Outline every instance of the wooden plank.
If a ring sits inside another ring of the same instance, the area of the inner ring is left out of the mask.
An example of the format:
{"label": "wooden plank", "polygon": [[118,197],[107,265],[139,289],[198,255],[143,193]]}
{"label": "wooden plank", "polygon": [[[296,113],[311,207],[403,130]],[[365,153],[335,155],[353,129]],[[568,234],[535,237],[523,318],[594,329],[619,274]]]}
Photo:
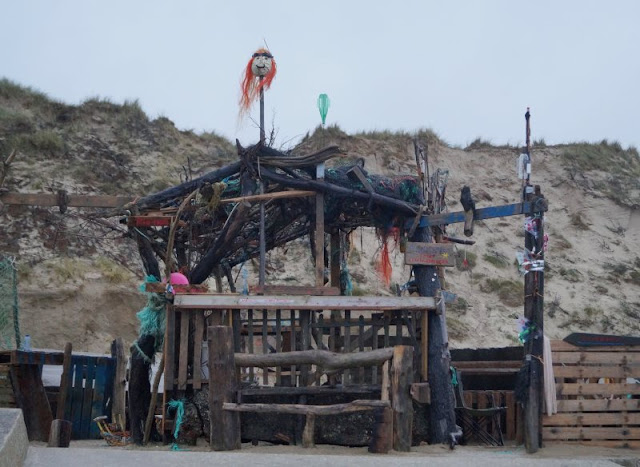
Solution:
{"label": "wooden plank", "polygon": [[[316,286],[320,287],[324,286],[324,272],[325,266],[324,262],[325,240],[325,217],[324,194],[321,192],[317,192],[315,198],[315,268]],[[321,163],[316,166],[316,179],[323,182],[325,166],[324,163]]]}
{"label": "wooden plank", "polygon": [[202,358],[202,344],[204,336],[204,314],[200,311],[196,311],[194,316],[195,322],[194,350],[193,355],[193,388],[196,390],[201,388],[202,372],[201,364]]}
{"label": "wooden plank", "polygon": [[113,400],[111,417],[112,421],[119,423],[126,418],[126,390],[127,378],[126,374],[127,358],[125,354],[123,338],[119,337],[114,340],[112,350],[113,348],[112,356],[114,360],[115,369],[113,387]]}
{"label": "wooden plank", "polygon": [[555,378],[600,378],[604,377],[609,378],[627,378],[629,377],[640,378],[640,366],[614,366],[604,365],[600,366],[578,365],[554,365],[553,369]]}
{"label": "wooden plank", "polygon": [[556,384],[557,390],[559,396],[574,395],[600,395],[604,396],[617,395],[627,395],[629,394],[636,395],[640,394],[640,384],[612,383],[613,384],[584,383],[559,383]]}
{"label": "wooden plank", "polygon": [[511,390],[505,394],[506,401],[505,404],[507,408],[506,413],[506,429],[505,436],[506,440],[515,440],[516,422],[516,403],[514,394]]}
{"label": "wooden plank", "polygon": [[88,439],[93,418],[91,416],[92,406],[94,391],[94,381],[96,374],[96,360],[89,357],[86,361],[86,368],[83,382],[84,386],[82,392],[82,413],[80,429],[81,437],[83,439]]}
{"label": "wooden plank", "polygon": [[71,373],[72,344],[69,341],[65,346],[64,352],[63,369],[60,382],[57,404],[56,419],[63,420],[65,419],[65,411],[68,397],[69,389],[71,385]]}
{"label": "wooden plank", "polygon": [[[262,341],[262,351],[263,355],[269,354],[268,343],[267,324],[268,314],[266,310],[262,310],[262,335],[261,339]],[[268,376],[268,369],[265,365],[263,368],[263,385],[269,385]]]}
{"label": "wooden plank", "polygon": [[558,412],[601,412],[624,411],[640,411],[640,399],[628,399],[595,399],[573,400],[557,400]]}
{"label": "wooden plank", "polygon": [[[69,194],[66,205],[70,207],[116,208],[124,206],[126,204],[134,201],[135,197],[125,196],[91,195],[79,195]],[[10,192],[8,193],[0,193],[0,201],[4,204],[19,205],[58,206],[58,195],[45,193],[20,193]]]}
{"label": "wooden plank", "polygon": [[620,412],[604,413],[593,412],[591,413],[560,413],[549,416],[543,416],[543,426],[581,426],[596,425],[600,426],[609,425],[640,425],[640,413],[624,413]]}
{"label": "wooden plank", "polygon": [[194,295],[176,294],[174,301],[174,307],[181,308],[226,309],[239,309],[258,308],[272,310],[280,309],[287,310],[297,309],[316,310],[342,310],[347,309],[355,311],[394,310],[414,310],[435,309],[435,297],[349,296],[249,296],[231,294],[224,295],[202,294]]}
{"label": "wooden plank", "polygon": [[574,427],[542,427],[543,439],[548,440],[592,439],[595,440],[640,440],[640,428],[608,427],[584,427],[580,428]]}
{"label": "wooden plank", "polygon": [[[503,217],[530,213],[532,210],[532,203],[527,202],[506,205],[475,209],[474,220],[480,220]],[[454,223],[461,223],[465,222],[465,211],[457,211],[459,212],[435,214],[424,216],[420,219],[419,227],[424,227],[453,224]],[[414,219],[408,219],[405,226],[410,229]]]}
{"label": "wooden plank", "polygon": [[626,353],[633,352],[640,352],[640,346],[591,346],[587,347],[583,346],[575,346],[567,342],[560,340],[551,340],[551,348],[552,352],[622,352]]}
{"label": "wooden plank", "polygon": [[231,412],[277,413],[281,413],[297,415],[307,415],[311,414],[318,415],[336,415],[346,413],[373,410],[380,407],[389,407],[389,401],[373,400],[355,400],[351,402],[342,404],[324,405],[279,404],[248,404],[226,403],[222,404],[223,410]]}
{"label": "wooden plank", "polygon": [[411,384],[413,383],[413,347],[409,346],[394,346],[393,358],[391,362],[391,406],[393,410],[393,447],[395,451],[406,452],[410,451],[411,446],[413,422],[413,403],[411,397],[409,397]]}
{"label": "wooden plank", "polygon": [[86,357],[76,355],[72,357],[73,375],[73,386],[71,392],[71,420],[73,424],[72,433],[72,439],[82,439],[81,424],[82,426],[82,412],[83,378],[84,368],[86,365]]}
{"label": "wooden plank", "polygon": [[464,370],[466,374],[466,369],[488,368],[491,369],[495,368],[497,369],[504,368],[519,369],[522,365],[522,360],[512,361],[454,361],[450,364],[459,370]]}
{"label": "wooden plank", "polygon": [[377,385],[359,385],[350,387],[338,386],[319,386],[297,387],[288,387],[284,386],[280,387],[266,387],[246,388],[238,391],[243,396],[288,396],[311,395],[326,395],[330,394],[341,395],[370,395],[380,393],[381,387]]}
{"label": "wooden plank", "polygon": [[221,451],[240,449],[241,443],[239,414],[227,411],[222,408],[225,403],[234,403],[237,391],[236,371],[234,358],[233,333],[231,328],[223,326],[208,326],[209,370],[209,394],[210,430],[210,446],[212,450]]}
{"label": "wooden plank", "polygon": [[188,364],[189,320],[189,310],[182,310],[180,314],[180,339],[179,348],[178,371],[178,390],[186,390]]}
{"label": "wooden plank", "polygon": [[249,290],[250,294],[273,295],[303,295],[326,296],[340,296],[340,287],[330,287],[300,286],[278,285],[267,285],[261,286],[257,285],[255,286],[250,286]]}
{"label": "wooden plank", "polygon": [[415,265],[450,266],[455,266],[454,245],[449,243],[436,243],[414,242],[408,242],[405,251],[405,265]]}
{"label": "wooden plank", "polygon": [[30,351],[15,350],[9,352],[10,363],[17,365],[18,364],[30,364],[41,365],[45,364],[50,365],[62,365],[63,363],[64,356],[63,352],[39,351],[38,350]]}
{"label": "wooden plank", "polygon": [[425,382],[421,382],[419,383],[412,383],[411,385],[410,392],[413,399],[418,402],[424,404],[429,404],[431,399],[431,392],[430,388],[429,383]]}
{"label": "wooden plank", "polygon": [[545,445],[552,446],[557,446],[561,445],[570,446],[592,446],[612,448],[633,449],[640,449],[640,440],[572,440],[574,441],[567,440],[557,441],[549,440],[545,440]]}
{"label": "wooden plank", "polygon": [[167,303],[166,310],[166,335],[165,348],[166,350],[164,376],[164,392],[167,393],[173,390],[174,385],[175,353],[175,334],[176,312],[175,308]]}
{"label": "wooden plank", "polygon": [[[253,310],[249,309],[247,312],[248,340],[248,354],[254,354],[254,327]],[[250,384],[254,384],[254,367],[249,367],[249,372]]]}
{"label": "wooden plank", "polygon": [[596,351],[585,352],[579,351],[581,352],[554,352],[552,356],[554,364],[564,363],[569,364],[587,363],[594,364],[625,365],[640,365],[640,353],[608,352]]}
{"label": "wooden plank", "polygon": [[[176,284],[172,286],[175,293],[206,293],[210,290],[207,284]],[[160,282],[146,282],[145,285],[145,291],[155,293],[165,293],[167,290],[167,284]]]}
{"label": "wooden plank", "polygon": [[225,204],[243,202],[248,202],[265,201],[279,199],[289,199],[316,196],[316,191],[300,190],[286,190],[286,191],[266,193],[239,197],[221,199],[219,204]]}

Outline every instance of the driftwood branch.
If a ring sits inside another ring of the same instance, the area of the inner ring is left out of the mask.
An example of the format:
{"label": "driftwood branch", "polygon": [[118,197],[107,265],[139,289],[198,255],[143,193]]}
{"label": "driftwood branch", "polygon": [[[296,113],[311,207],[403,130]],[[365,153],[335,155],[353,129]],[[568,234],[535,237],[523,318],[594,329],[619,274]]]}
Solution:
{"label": "driftwood branch", "polygon": [[372,410],[381,407],[390,407],[389,401],[375,400],[356,400],[349,403],[329,405],[312,405],[290,404],[247,404],[225,403],[222,406],[223,410],[241,412],[268,413],[281,413],[299,415],[336,415],[345,413]]}
{"label": "driftwood branch", "polygon": [[348,354],[343,354],[322,350],[311,350],[269,354],[250,354],[236,353],[235,358],[236,366],[241,367],[261,367],[303,365],[316,365],[320,366],[325,370],[333,370],[358,367],[380,365],[393,357],[393,348],[385,348],[371,351]]}

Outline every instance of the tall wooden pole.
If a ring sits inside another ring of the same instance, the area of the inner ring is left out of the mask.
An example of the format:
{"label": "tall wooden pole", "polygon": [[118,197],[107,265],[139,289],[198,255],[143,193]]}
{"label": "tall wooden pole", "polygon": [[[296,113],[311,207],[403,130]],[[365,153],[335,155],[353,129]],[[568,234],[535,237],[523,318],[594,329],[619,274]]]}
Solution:
{"label": "tall wooden pole", "polygon": [[[529,385],[524,416],[525,434],[525,446],[528,453],[535,453],[542,444],[541,427],[542,409],[543,373],[542,359],[543,351],[544,319],[543,310],[544,278],[544,270],[540,271],[529,271],[524,277],[524,316],[528,320],[531,332],[525,346],[525,360],[529,367]],[[544,210],[546,202],[541,195],[539,186],[533,189],[530,184],[529,174],[527,174],[524,195],[525,201],[533,202],[534,208],[528,215],[533,217],[537,226],[536,235],[525,230],[525,249],[531,253],[532,259],[544,261]],[[531,161],[530,146],[530,112],[528,107],[525,115],[526,123],[526,137],[527,153]]]}
{"label": "tall wooden pole", "polygon": [[[265,221],[265,204],[263,200],[260,204],[260,232],[259,243],[260,253],[259,276],[259,284],[262,288],[265,284],[266,266],[266,244]],[[266,140],[264,124],[264,90],[261,86],[260,91],[260,144],[264,145]],[[260,193],[264,194],[264,183],[261,179],[259,182],[260,189]],[[261,84],[264,78],[261,75],[259,78]],[[259,169],[259,160],[258,162],[258,171]]]}

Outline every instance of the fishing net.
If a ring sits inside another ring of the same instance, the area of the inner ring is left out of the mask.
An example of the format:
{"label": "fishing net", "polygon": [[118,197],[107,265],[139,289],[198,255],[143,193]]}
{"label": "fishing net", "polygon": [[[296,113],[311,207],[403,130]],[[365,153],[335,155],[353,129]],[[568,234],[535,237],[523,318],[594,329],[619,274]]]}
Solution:
{"label": "fishing net", "polygon": [[[165,299],[162,294],[146,292],[144,284],[158,281],[153,275],[146,276],[145,283],[140,286],[139,290],[143,292],[147,297],[147,302],[144,308],[136,314],[140,322],[139,332],[139,336],[148,335],[155,337],[155,352],[162,350],[166,322]],[[145,355],[144,352],[140,351],[141,355]]]}
{"label": "fishing net", "polygon": [[21,344],[20,339],[19,314],[17,283],[17,273],[16,269],[15,258],[0,255],[0,349],[14,349],[19,348]]}

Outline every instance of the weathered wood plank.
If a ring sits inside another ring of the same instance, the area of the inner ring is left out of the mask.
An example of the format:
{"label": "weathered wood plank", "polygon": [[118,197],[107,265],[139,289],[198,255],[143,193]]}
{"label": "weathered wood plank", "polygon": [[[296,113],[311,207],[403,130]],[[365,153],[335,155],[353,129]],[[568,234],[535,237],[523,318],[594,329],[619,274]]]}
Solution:
{"label": "weathered wood plank", "polygon": [[30,441],[48,441],[50,428],[53,418],[50,406],[41,379],[39,369],[37,365],[21,365],[17,366],[11,366],[9,370],[13,391],[17,406],[22,409],[25,423],[28,435]]}
{"label": "weathered wood plank", "polygon": [[338,414],[372,410],[379,407],[389,407],[389,401],[371,400],[356,400],[349,403],[328,405],[312,405],[290,404],[247,404],[225,403],[222,405],[224,411],[243,412],[268,413],[281,413],[297,415],[336,415]]}
{"label": "weathered wood plank", "polygon": [[626,353],[633,352],[640,352],[640,346],[592,346],[588,347],[580,346],[575,346],[567,342],[560,340],[551,340],[551,348],[552,352],[622,352]]}
{"label": "weathered wood plank", "polygon": [[558,412],[602,412],[625,411],[640,411],[640,399],[585,399],[583,400],[557,400]]}
{"label": "weathered wood plank", "polygon": [[345,309],[363,311],[386,310],[414,310],[435,309],[435,297],[411,297],[355,296],[265,296],[222,295],[204,294],[192,295],[176,294],[174,301],[174,306],[180,308],[229,309],[237,308],[241,309],[256,308],[273,310],[278,309],[294,310],[298,309],[313,310],[341,310]]}
{"label": "weathered wood plank", "polygon": [[182,310],[180,314],[180,335],[178,367],[178,390],[186,390],[187,373],[188,365],[189,319],[189,310]]}
{"label": "weathered wood plank", "polygon": [[640,378],[640,366],[616,366],[604,365],[600,366],[580,365],[554,365],[554,376],[558,378],[599,378],[603,377],[610,378],[627,378],[629,377]]}
{"label": "weathered wood plank", "polygon": [[[510,216],[530,213],[532,209],[532,203],[527,202],[506,205],[475,209],[474,220],[480,220]],[[459,212],[436,214],[428,215],[422,217],[418,226],[424,227],[453,224],[454,223],[461,223],[465,222],[465,211],[457,211]],[[409,219],[406,224],[409,229],[414,219]]]}
{"label": "weathered wood plank", "polygon": [[204,316],[203,312],[196,311],[194,315],[195,323],[194,348],[193,355],[193,373],[192,377],[193,381],[193,388],[197,390],[201,388],[202,372],[201,366],[202,356],[202,344],[204,336]]}
{"label": "weathered wood plank", "polygon": [[89,438],[89,433],[94,420],[91,416],[92,402],[93,404],[94,389],[93,389],[96,376],[96,361],[90,358],[87,358],[84,379],[84,387],[82,391],[82,413],[80,430],[83,439]]}
{"label": "weathered wood plank", "polygon": [[230,412],[223,409],[224,403],[235,403],[237,388],[236,371],[234,359],[233,333],[231,328],[223,326],[208,326],[209,373],[209,400],[210,422],[210,446],[212,450],[221,451],[240,449],[241,442],[239,414]]}
{"label": "weathered wood plank", "polygon": [[564,363],[569,364],[587,363],[592,364],[627,365],[640,365],[640,353],[608,352],[594,352],[596,351],[584,352],[554,352],[552,356],[554,364]]}
{"label": "weathered wood plank", "polygon": [[238,392],[243,396],[263,396],[268,395],[272,396],[281,395],[289,396],[310,395],[325,395],[329,394],[344,395],[370,395],[380,393],[381,388],[377,385],[360,385],[356,386],[319,386],[297,387],[289,387],[285,386],[279,387],[268,387],[248,388],[242,389]]}
{"label": "weathered wood plank", "polygon": [[563,440],[559,441],[547,440],[545,438],[545,445],[554,446],[562,445],[577,446],[594,446],[612,448],[635,449],[640,449],[640,441],[636,440],[577,440]]}
{"label": "weathered wood plank", "polygon": [[113,342],[113,356],[115,359],[115,369],[113,389],[112,421],[122,424],[126,418],[126,375],[127,359],[125,353],[123,338],[119,337]]}
{"label": "weathered wood plank", "polygon": [[166,329],[165,350],[166,354],[165,358],[164,381],[164,392],[167,393],[174,389],[175,362],[175,335],[176,311],[174,307],[170,305],[166,305]]}
{"label": "weathered wood plank", "polygon": [[543,439],[548,440],[568,440],[572,439],[599,440],[640,440],[640,428],[614,427],[543,427]]}
{"label": "weathered wood plank", "polygon": [[220,199],[220,204],[227,204],[241,202],[249,202],[266,201],[278,199],[289,199],[316,196],[316,191],[300,190],[286,190],[286,191],[266,193],[262,194],[251,195],[240,197]]}
{"label": "weathered wood plank", "polygon": [[64,352],[63,369],[61,377],[57,403],[56,419],[63,420],[65,419],[65,411],[67,403],[69,390],[71,383],[71,373],[72,344],[69,341],[65,346]]}
{"label": "weathered wood plank", "polygon": [[413,404],[410,395],[410,390],[413,379],[413,347],[409,346],[397,346],[393,348],[393,358],[391,362],[391,406],[393,410],[393,448],[397,451],[406,452],[410,451],[411,446],[413,422]]}
{"label": "weathered wood plank", "polygon": [[560,413],[549,416],[543,416],[543,426],[581,426],[596,425],[600,426],[609,425],[640,425],[640,413],[602,413],[595,412],[591,413]]}
{"label": "weathered wood plank", "polygon": [[422,265],[445,266],[451,267],[455,265],[454,244],[438,243],[414,242],[408,242],[406,247],[405,256],[405,264],[410,265]]}
{"label": "weathered wood plank", "polygon": [[584,383],[557,383],[556,385],[557,391],[559,396],[574,395],[600,395],[604,396],[615,395],[626,395],[631,394],[633,395],[640,394],[640,384],[612,383],[613,384]]}
{"label": "weathered wood plank", "polygon": [[[91,195],[79,195],[69,194],[66,205],[70,207],[116,208],[121,207],[130,202],[134,201],[135,197],[127,196]],[[58,194],[36,193],[18,193],[10,192],[8,193],[0,193],[0,201],[4,204],[19,205],[58,206]]]}
{"label": "weathered wood plank", "polygon": [[300,286],[278,285],[266,285],[262,286],[256,285],[258,286],[250,286],[249,290],[251,294],[274,295],[302,295],[325,296],[340,296],[340,291],[339,287],[330,287]]}

